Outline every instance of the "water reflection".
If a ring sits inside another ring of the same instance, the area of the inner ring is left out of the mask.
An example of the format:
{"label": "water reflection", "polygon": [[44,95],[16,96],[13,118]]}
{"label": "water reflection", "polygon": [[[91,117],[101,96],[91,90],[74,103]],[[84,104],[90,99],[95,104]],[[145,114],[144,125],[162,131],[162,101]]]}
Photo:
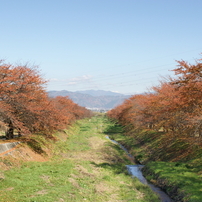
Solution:
{"label": "water reflection", "polygon": [[[145,166],[143,165],[138,164],[136,165],[126,165],[128,171],[130,175],[134,176],[132,177],[137,177],[140,181],[141,182],[146,185],[150,186],[153,191],[158,194],[158,195],[162,202],[173,202],[173,200],[171,200],[169,196],[159,188],[155,186],[152,184],[148,183],[144,176],[143,175],[141,169]],[[129,157],[132,157],[132,155],[128,152],[126,148],[116,141],[115,140],[111,140],[108,135],[107,137],[106,135],[106,139],[107,138],[113,142],[114,143],[119,145],[120,147],[121,148],[126,152]]]}
{"label": "water reflection", "polygon": [[141,167],[142,168],[145,166],[143,165],[126,165],[128,172],[128,173],[134,177],[137,177],[141,183],[142,182],[144,184],[148,184],[147,181],[143,175],[141,171]]}
{"label": "water reflection", "polygon": [[152,184],[148,183],[144,176],[143,175],[141,169],[145,166],[143,165],[126,165],[128,171],[130,175],[134,176],[132,177],[137,177],[141,183],[145,184],[151,187],[152,190],[159,195],[159,199],[160,198],[162,202],[173,202],[166,193],[161,190],[161,189],[157,187]]}

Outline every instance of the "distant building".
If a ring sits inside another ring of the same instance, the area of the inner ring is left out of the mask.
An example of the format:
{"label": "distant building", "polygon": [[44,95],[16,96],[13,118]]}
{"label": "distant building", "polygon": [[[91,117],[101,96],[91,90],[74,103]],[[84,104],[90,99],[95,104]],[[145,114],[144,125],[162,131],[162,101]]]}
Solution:
{"label": "distant building", "polygon": [[105,109],[99,108],[95,108],[85,107],[88,109],[94,112],[106,113],[108,111],[112,109]]}

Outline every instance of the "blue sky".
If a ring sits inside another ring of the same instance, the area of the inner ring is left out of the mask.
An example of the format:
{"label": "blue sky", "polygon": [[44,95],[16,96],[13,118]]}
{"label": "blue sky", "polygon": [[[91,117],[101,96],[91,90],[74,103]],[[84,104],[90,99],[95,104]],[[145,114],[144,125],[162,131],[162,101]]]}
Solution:
{"label": "blue sky", "polygon": [[147,91],[153,85],[157,85],[162,76],[173,75],[172,69],[176,67],[176,60],[185,60],[191,63],[195,63],[195,59],[201,58],[202,46],[202,0],[196,0],[83,0],[0,0],[0,59],[4,59],[7,63],[37,65],[41,71],[42,76],[49,81],[47,85],[47,90],[66,90],[71,91],[95,89],[96,90],[108,90],[128,94],[133,94]]}

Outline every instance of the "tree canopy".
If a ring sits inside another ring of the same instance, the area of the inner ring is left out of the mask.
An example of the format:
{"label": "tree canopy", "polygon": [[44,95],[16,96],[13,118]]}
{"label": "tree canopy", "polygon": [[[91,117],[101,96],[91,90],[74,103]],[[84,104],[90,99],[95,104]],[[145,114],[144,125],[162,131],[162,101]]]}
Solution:
{"label": "tree canopy", "polygon": [[90,115],[90,112],[85,108],[79,106],[72,101],[67,97],[49,98],[46,92],[45,87],[46,81],[42,77],[39,72],[38,67],[34,66],[22,65],[13,65],[5,63],[1,60],[0,67],[0,123],[7,128],[6,133],[7,139],[11,139],[14,135],[14,131],[17,131],[19,135],[26,134],[34,133],[38,133],[49,134],[56,130],[63,128],[77,119]]}
{"label": "tree canopy", "polygon": [[143,95],[135,95],[128,99],[121,105],[115,108],[108,112],[108,117],[118,120],[122,124],[127,126],[131,125],[133,127],[137,129],[141,129],[148,128],[158,130],[163,130],[170,133],[174,133],[179,136],[185,136],[191,138],[202,137],[202,114],[201,110],[202,106],[202,65],[201,60],[196,60],[196,64],[190,64],[184,61],[177,61],[177,67],[173,70],[176,76],[173,78],[170,77],[162,80],[158,86],[153,86],[150,93],[146,93]]}

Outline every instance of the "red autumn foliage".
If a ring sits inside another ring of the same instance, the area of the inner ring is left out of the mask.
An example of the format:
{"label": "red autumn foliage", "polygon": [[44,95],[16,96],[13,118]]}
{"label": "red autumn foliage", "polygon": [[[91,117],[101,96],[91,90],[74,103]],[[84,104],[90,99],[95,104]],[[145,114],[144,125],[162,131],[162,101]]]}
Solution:
{"label": "red autumn foliage", "polygon": [[62,116],[65,121],[65,125],[70,124],[76,120],[79,119],[86,117],[90,117],[91,116],[91,112],[85,108],[80,106],[75,103],[70,99],[66,96],[67,97],[60,96],[55,97],[57,98],[52,98],[51,101],[53,102],[54,106]]}
{"label": "red autumn foliage", "polygon": [[127,126],[131,125],[134,129],[143,128],[148,128],[158,130],[162,130],[173,133],[173,134],[183,136],[196,138],[202,136],[202,93],[202,65],[201,60],[197,60],[195,65],[191,65],[184,61],[177,61],[179,67],[173,70],[176,74],[176,78],[170,78],[166,81],[161,81],[159,85],[152,87],[152,93],[141,95],[136,95],[125,101],[123,104],[108,112],[108,117],[115,119],[120,123]]}
{"label": "red autumn foliage", "polygon": [[61,98],[50,99],[47,94],[45,90],[45,86],[46,82],[41,76],[39,72],[37,67],[17,66],[6,64],[1,61],[0,66],[0,123],[7,127],[6,135],[7,139],[13,138],[15,129],[19,135],[24,134],[34,133],[38,133],[49,134],[56,130],[64,128],[73,121],[77,119],[82,118],[86,115],[90,115],[87,109],[84,108],[77,105],[67,98]]}
{"label": "red autumn foliage", "polygon": [[111,118],[119,120],[119,123],[123,124],[121,125],[129,126],[131,125],[136,128],[140,128],[144,123],[142,114],[140,112],[141,110],[139,109],[144,109],[145,107],[145,103],[144,103],[146,95],[135,95],[130,98],[126,100],[125,101],[122,105],[120,105],[114,109],[108,112],[108,116]]}

